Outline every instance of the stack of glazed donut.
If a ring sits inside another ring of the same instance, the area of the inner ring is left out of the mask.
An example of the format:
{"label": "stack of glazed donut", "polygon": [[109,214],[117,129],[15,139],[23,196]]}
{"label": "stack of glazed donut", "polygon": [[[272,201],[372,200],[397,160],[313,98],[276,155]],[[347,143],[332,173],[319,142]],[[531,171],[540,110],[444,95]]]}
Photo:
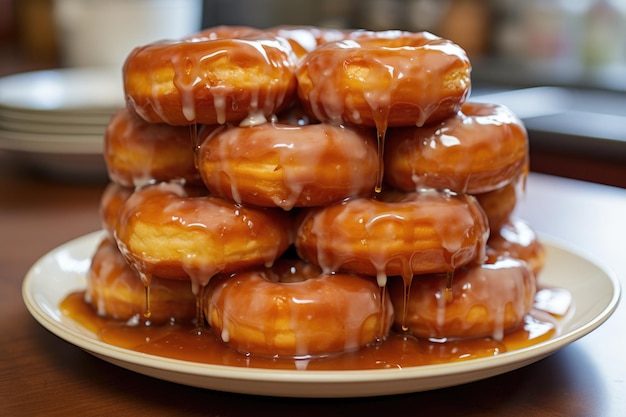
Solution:
{"label": "stack of glazed donut", "polygon": [[88,279],[87,299],[101,315],[126,321],[138,316],[156,322],[192,320],[216,333],[229,347],[249,355],[307,357],[353,350],[381,342],[393,331],[435,340],[501,336],[521,325],[532,307],[545,252],[530,226],[513,215],[528,167],[527,135],[521,121],[504,106],[468,102],[471,65],[463,49],[430,33],[351,31],[285,26],[263,31],[245,27],[216,27],[181,40],[157,42],[132,50],[123,67],[126,106],[113,117],[106,132],[104,153],[111,182],[102,196],[101,215],[106,237],[94,256]]}

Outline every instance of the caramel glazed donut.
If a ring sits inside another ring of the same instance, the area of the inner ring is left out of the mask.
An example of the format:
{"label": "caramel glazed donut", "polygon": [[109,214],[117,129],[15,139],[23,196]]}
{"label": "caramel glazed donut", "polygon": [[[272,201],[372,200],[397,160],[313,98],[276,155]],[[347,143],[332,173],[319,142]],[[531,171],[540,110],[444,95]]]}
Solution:
{"label": "caramel glazed donut", "polygon": [[387,130],[385,157],[385,178],[390,185],[408,191],[426,187],[441,189],[448,189],[458,192],[474,194],[494,191],[525,175],[528,169],[528,142],[526,130],[519,118],[504,106],[495,104],[465,103],[457,114],[440,122],[419,128],[396,128]]}
{"label": "caramel glazed donut", "polygon": [[180,127],[146,122],[126,108],[122,108],[113,115],[107,127],[104,137],[104,157],[109,177],[112,181],[126,187],[138,187],[152,182],[178,180],[188,184],[201,184],[200,176],[195,166],[194,144],[192,138],[192,133],[189,127]]}
{"label": "caramel glazed donut", "polygon": [[533,307],[536,290],[536,280],[528,264],[524,261],[506,256],[497,256],[480,265],[468,266],[457,269],[451,282],[445,274],[427,274],[414,279],[408,287],[402,280],[392,279],[389,283],[389,290],[396,314],[395,325],[419,337],[442,340],[465,338],[490,337],[500,341],[506,332],[521,325]]}
{"label": "caramel glazed donut", "polygon": [[297,223],[295,247],[300,257],[320,266],[325,272],[340,271],[376,276],[380,286],[385,286],[388,276],[402,276],[407,283],[416,275],[439,272],[450,272],[464,265],[472,263],[482,263],[485,257],[485,246],[489,233],[486,215],[473,196],[432,190],[398,195],[394,193],[382,194],[379,199],[363,198],[350,199],[324,207],[305,209]]}
{"label": "caramel glazed donut", "polygon": [[521,177],[497,189],[483,193],[474,194],[487,217],[490,229],[492,235],[509,222],[514,213],[519,196],[523,195],[525,183],[525,177]]}
{"label": "caramel glazed donut", "polygon": [[292,26],[284,25],[268,29],[268,32],[287,39],[291,46],[297,58],[301,59],[320,46],[328,42],[343,40],[350,36],[351,31],[338,29],[326,28],[321,28],[313,26]]}
{"label": "caramel glazed donut", "polygon": [[99,207],[99,215],[102,228],[106,233],[108,239],[115,242],[115,231],[117,227],[119,210],[122,205],[130,196],[134,192],[134,188],[126,187],[114,182],[110,182],[105,188],[100,198]]}
{"label": "caramel glazed donut", "polygon": [[420,126],[442,120],[456,113],[468,95],[470,87],[470,62],[464,50],[450,41],[425,32],[382,31],[378,32],[356,31],[347,35],[346,39],[325,43],[307,54],[297,68],[298,95],[311,116],[320,121],[328,121],[338,124],[350,124],[376,127],[381,133],[389,126]]}
{"label": "caramel glazed donut", "polygon": [[104,239],[100,244],[92,258],[87,275],[87,286],[84,299],[93,306],[98,315],[128,321],[146,318],[152,323],[169,323],[173,321],[194,319],[196,314],[196,299],[188,282],[181,280],[164,279],[156,276],[151,277],[150,282],[145,282],[127,263],[112,240]]}
{"label": "caramel glazed donut", "polygon": [[[228,122],[239,122],[250,116],[260,116],[269,117],[288,105],[294,96],[296,87],[295,68],[297,59],[288,41],[281,37],[252,30],[219,28],[201,32],[195,36],[176,41],[162,41],[134,49],[126,59],[123,69],[125,94],[127,107],[147,121],[172,125],[221,124]],[[238,39],[233,36],[244,35]]]}
{"label": "caramel glazed donut", "polygon": [[205,315],[210,325],[227,345],[242,353],[274,357],[283,356],[302,358],[355,350],[378,341],[387,335],[392,324],[393,310],[387,292],[382,292],[372,277],[340,273],[333,274],[323,273],[315,266],[299,260],[280,259],[272,268],[252,269],[214,277],[209,283],[206,290]]}
{"label": "caramel glazed donut", "polygon": [[286,250],[293,240],[292,218],[280,209],[264,209],[234,204],[220,198],[211,196],[189,196],[179,183],[159,183],[136,190],[119,208],[115,237],[118,247],[131,266],[143,276],[149,277],[154,275],[170,279],[191,280],[192,291],[197,295],[215,273],[232,272],[245,268],[262,265],[270,265]]}
{"label": "caramel glazed donut", "polygon": [[286,211],[296,207],[321,206],[350,197],[368,195],[374,190],[378,162],[378,156],[375,141],[370,131],[326,124],[313,124],[298,126],[281,123],[265,123],[248,127],[230,126],[212,127],[200,132],[199,139],[202,144],[198,152],[199,168],[203,181],[211,193],[235,202],[264,207],[280,207]]}
{"label": "caramel glazed donut", "polygon": [[546,251],[544,246],[534,230],[527,222],[519,218],[512,216],[506,223],[499,228],[492,231],[488,240],[487,251],[488,258],[493,258],[499,256],[507,256],[524,261],[526,262],[535,276],[538,276],[544,266],[546,257]]}

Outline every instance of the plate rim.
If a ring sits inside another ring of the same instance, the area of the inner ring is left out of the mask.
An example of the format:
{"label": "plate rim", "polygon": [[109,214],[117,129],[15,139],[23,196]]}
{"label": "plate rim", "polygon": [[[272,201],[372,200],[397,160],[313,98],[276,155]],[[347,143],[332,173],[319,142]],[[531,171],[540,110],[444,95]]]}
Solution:
{"label": "plate rim", "polygon": [[[94,252],[97,245],[105,236],[105,232],[101,230],[86,234],[59,245],[40,257],[29,269],[24,278],[22,286],[22,297],[30,314],[45,328],[62,339],[104,360],[133,371],[165,380],[203,388],[248,394],[323,398],[338,397],[360,397],[415,392],[455,385],[442,382],[437,386],[423,388],[392,386],[385,392],[368,392],[358,393],[344,392],[331,388],[343,384],[363,385],[361,384],[412,381],[430,378],[439,379],[454,375],[465,376],[469,382],[508,372],[545,358],[556,351],[590,333],[608,320],[618,306],[621,295],[620,283],[612,269],[580,249],[560,239],[540,234],[540,238],[546,247],[567,252],[588,262],[601,271],[610,284],[611,294],[607,303],[597,315],[576,328],[543,342],[496,356],[473,359],[469,361],[402,368],[365,370],[282,370],[249,368],[224,365],[200,364],[138,352],[108,344],[66,326],[43,309],[32,294],[33,288],[32,283],[43,264],[61,251],[88,245]],[[273,384],[294,384],[294,393],[277,393],[259,386],[245,387],[216,385],[221,381]],[[323,384],[329,386],[321,392],[303,395],[297,387],[303,385],[313,385],[317,387]],[[481,377],[473,374],[496,369],[504,369],[503,371],[489,372]],[[194,381],[185,381],[181,376],[190,377]],[[207,384],[197,378],[207,379]],[[168,375],[159,375],[162,371]],[[271,373],[271,381],[267,380]]]}

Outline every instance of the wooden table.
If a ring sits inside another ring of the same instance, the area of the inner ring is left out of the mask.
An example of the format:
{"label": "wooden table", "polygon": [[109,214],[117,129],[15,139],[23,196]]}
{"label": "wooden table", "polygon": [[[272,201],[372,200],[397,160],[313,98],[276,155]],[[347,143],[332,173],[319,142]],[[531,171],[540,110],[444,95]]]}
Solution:
{"label": "wooden table", "polygon": [[[461,386],[420,393],[376,398],[312,400],[269,398],[215,392],[162,381],[131,372],[102,361],[48,332],[29,315],[21,297],[22,279],[32,263],[59,244],[100,228],[98,203],[104,184],[63,183],[29,176],[16,167],[9,156],[0,154],[0,416],[69,415],[212,415],[219,416],[269,415],[278,416],[309,415],[338,416],[351,415],[386,416],[391,415],[458,416],[622,416],[626,407],[626,305],[622,304],[608,321],[594,332],[541,361],[510,373]],[[610,266],[626,285],[626,190],[533,173],[528,180],[528,192],[518,211],[539,231],[571,242]]]}

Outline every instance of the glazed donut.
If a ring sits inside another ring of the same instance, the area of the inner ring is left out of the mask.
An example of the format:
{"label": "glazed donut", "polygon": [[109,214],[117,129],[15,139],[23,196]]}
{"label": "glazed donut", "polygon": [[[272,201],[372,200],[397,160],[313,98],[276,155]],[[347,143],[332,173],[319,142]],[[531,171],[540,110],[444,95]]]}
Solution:
{"label": "glazed donut", "polygon": [[400,275],[409,281],[413,275],[437,272],[449,272],[471,262],[482,262],[485,255],[485,245],[489,231],[485,214],[472,196],[432,191],[428,192],[402,194],[401,198],[389,198],[385,201],[386,194],[381,195],[379,199],[355,198],[322,208],[306,209],[297,223],[295,247],[300,257],[320,266],[326,271],[343,271],[377,276],[380,286],[385,284],[387,276]]}
{"label": "glazed donut", "polygon": [[294,100],[294,101],[289,107],[278,113],[273,117],[271,121],[280,124],[285,124],[295,126],[304,126],[315,123],[315,121],[312,121],[310,117],[302,105],[298,100]]}
{"label": "glazed donut", "polygon": [[522,181],[515,180],[503,186],[492,191],[474,195],[483,209],[488,219],[489,225],[491,231],[497,231],[509,221],[517,205],[518,197],[522,192]]}
{"label": "glazed donut", "polygon": [[87,283],[85,297],[86,301],[95,309],[98,315],[121,320],[130,320],[138,316],[142,316],[154,323],[168,323],[174,320],[190,320],[196,317],[196,298],[188,281],[164,279],[154,276],[145,284],[140,277],[126,262],[116,246],[112,241],[106,239],[101,242],[92,258],[90,267],[87,273]]}
{"label": "glazed donut", "polygon": [[187,37],[183,38],[183,40],[197,42],[220,39],[238,39],[261,34],[263,32],[259,29],[248,26],[243,26],[219,25],[204,29]]}
{"label": "glazed donut", "polygon": [[294,96],[296,87],[295,68],[296,58],[287,40],[266,34],[260,34],[238,39],[232,38],[191,37],[178,41],[163,41],[136,48],[128,55],[123,68],[124,85],[127,107],[149,122],[166,123],[171,125],[222,124],[228,122],[239,122],[250,116],[269,116],[288,105]]}
{"label": "glazed donut", "polygon": [[240,203],[264,207],[280,207],[288,211],[294,207],[320,206],[349,197],[369,194],[373,192],[376,180],[378,160],[375,136],[368,130],[355,129],[327,124],[314,124],[299,126],[274,123],[265,123],[249,127],[223,127],[210,130],[206,138],[202,134],[199,155],[199,169],[205,184],[212,194]]}
{"label": "glazed donut", "polygon": [[100,199],[99,212],[102,228],[106,233],[108,238],[112,241],[114,241],[114,236],[118,221],[118,215],[119,209],[129,196],[133,193],[134,189],[129,187],[125,187],[115,182],[110,182],[105,188]]}
{"label": "glazed donut", "polygon": [[292,219],[281,210],[262,209],[236,205],[217,197],[207,196],[189,196],[183,187],[174,183],[159,183],[135,191],[120,208],[118,222],[115,235],[118,246],[129,263],[142,274],[159,276],[165,278],[191,280],[194,291],[198,291],[217,272],[231,272],[243,268],[261,265],[270,265],[292,243]]}
{"label": "glazed donut", "polygon": [[470,87],[470,62],[464,51],[453,43],[426,32],[383,31],[379,32],[360,31],[352,33],[348,39],[327,43],[310,52],[301,62],[296,72],[298,80],[298,95],[312,116],[321,121],[328,121],[338,124],[351,124],[371,126],[383,131],[389,126],[420,126],[441,120],[456,113],[468,94]]}
{"label": "glazed donut", "polygon": [[342,40],[349,36],[349,31],[344,30],[303,25],[290,26],[285,25],[269,28],[268,32],[287,39],[291,45],[294,52],[298,58],[302,58],[325,43],[329,42]]}
{"label": "glazed donut", "polygon": [[[106,232],[108,238],[114,241],[116,236],[114,236],[119,220],[119,209],[135,190],[134,188],[126,187],[114,182],[110,182],[105,188],[100,198],[99,213],[103,230]],[[190,196],[203,196],[208,194],[208,190],[204,187],[200,185],[196,186],[184,186],[186,194]]]}
{"label": "glazed donut", "polygon": [[393,311],[387,294],[381,290],[371,277],[348,274],[323,274],[318,268],[300,261],[280,260],[274,268],[255,269],[237,272],[229,276],[218,276],[211,280],[206,290],[205,315],[210,325],[226,344],[236,350],[248,354],[267,356],[307,357],[354,350],[376,342],[386,336],[391,326]]}
{"label": "glazed donut", "polygon": [[390,129],[387,133],[385,155],[385,174],[387,182],[393,186],[405,190],[414,190],[418,188],[429,187],[473,194],[491,191],[501,187],[526,173],[528,169],[528,143],[526,129],[518,117],[504,106],[495,104],[465,103],[459,113],[439,123],[420,128],[406,128]]}
{"label": "glazed donut", "polygon": [[519,218],[513,217],[505,224],[498,229],[492,230],[487,245],[487,255],[492,258],[503,255],[502,254],[525,261],[528,264],[535,275],[539,274],[545,264],[546,252],[545,248],[538,237],[536,233],[527,222]]}
{"label": "glazed donut", "polygon": [[390,280],[388,288],[396,314],[395,325],[399,328],[406,329],[415,336],[423,338],[446,339],[488,337],[501,340],[504,333],[521,325],[525,317],[532,309],[536,292],[536,281],[526,262],[513,258],[500,256],[491,263],[461,268],[455,271],[450,288],[446,274],[435,274],[415,277],[408,288],[401,279]]}
{"label": "glazed donut", "polygon": [[150,182],[176,180],[183,180],[188,183],[201,183],[194,159],[194,132],[188,127],[179,127],[160,124],[148,123],[124,107],[116,112],[107,127],[104,137],[104,158],[110,179],[124,186],[131,187],[141,186]]}

